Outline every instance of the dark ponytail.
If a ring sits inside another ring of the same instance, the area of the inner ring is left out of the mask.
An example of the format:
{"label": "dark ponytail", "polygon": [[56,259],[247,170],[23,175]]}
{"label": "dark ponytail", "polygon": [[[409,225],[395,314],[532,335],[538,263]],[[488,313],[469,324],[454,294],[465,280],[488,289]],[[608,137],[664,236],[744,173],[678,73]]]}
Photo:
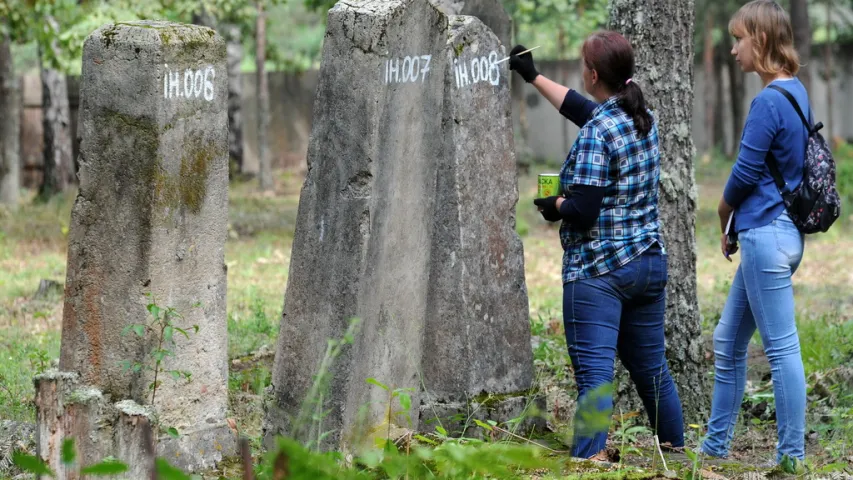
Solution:
{"label": "dark ponytail", "polygon": [[629,42],[620,33],[609,31],[602,31],[590,35],[584,43],[582,49],[583,60],[588,69],[596,71],[599,79],[607,88],[617,96],[619,105],[633,121],[636,129],[642,136],[646,136],[651,130],[654,120],[648,111],[642,90],[632,78],[635,70],[635,64],[633,50]]}
{"label": "dark ponytail", "polygon": [[618,94],[620,107],[632,118],[636,129],[642,136],[646,136],[651,130],[653,120],[647,109],[642,89],[631,79]]}

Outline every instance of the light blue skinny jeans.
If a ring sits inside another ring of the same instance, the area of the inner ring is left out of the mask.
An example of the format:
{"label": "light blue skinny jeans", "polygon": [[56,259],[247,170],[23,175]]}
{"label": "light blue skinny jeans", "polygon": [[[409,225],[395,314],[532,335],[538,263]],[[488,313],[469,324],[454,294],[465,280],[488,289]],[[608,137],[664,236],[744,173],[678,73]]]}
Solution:
{"label": "light blue skinny jeans", "polygon": [[777,463],[786,455],[800,459],[804,459],[806,392],[805,376],[795,318],[794,296],[791,278],[803,257],[804,237],[784,212],[769,225],[739,232],[741,260],[719,323],[714,332],[715,382],[707,436],[702,446],[704,453],[717,457],[727,456],[744,393],[746,379],[748,343],[757,327],[770,366],[775,399],[778,440],[777,447]]}

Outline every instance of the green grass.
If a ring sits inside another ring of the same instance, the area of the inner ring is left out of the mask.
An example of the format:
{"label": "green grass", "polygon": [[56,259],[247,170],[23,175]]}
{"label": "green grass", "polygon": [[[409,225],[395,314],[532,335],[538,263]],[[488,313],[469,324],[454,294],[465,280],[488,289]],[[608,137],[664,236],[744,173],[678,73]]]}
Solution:
{"label": "green grass", "polygon": [[20,329],[4,328],[0,330],[0,420],[7,419],[21,421],[35,421],[33,381],[34,374],[43,372],[59,354],[60,337],[58,331],[50,331],[34,334]]}

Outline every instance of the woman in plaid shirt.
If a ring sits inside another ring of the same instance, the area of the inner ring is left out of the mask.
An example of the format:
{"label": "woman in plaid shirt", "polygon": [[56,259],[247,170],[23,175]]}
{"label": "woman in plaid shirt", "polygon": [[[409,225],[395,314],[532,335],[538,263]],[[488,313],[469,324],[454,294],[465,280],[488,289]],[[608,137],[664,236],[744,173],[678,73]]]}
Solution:
{"label": "woman in plaid shirt", "polygon": [[609,31],[592,34],[582,46],[584,88],[597,102],[588,101],[581,95],[542,76],[536,71],[531,53],[517,55],[526,48],[517,45],[511,52],[510,66],[555,106],[564,116],[582,128],[560,172],[562,195],[534,200],[547,221],[561,221],[560,238],[564,252],[562,269],[564,322],[569,351],[579,392],[572,455],[584,458],[603,458],[612,407],[612,384],[616,354],[629,372],[643,402],[651,425],[664,445],[683,447],[683,423],[681,403],[666,362],[664,330],[665,294],[667,279],[667,258],[660,232],[658,206],[660,156],[656,121],[645,105],[641,88],[631,79],[635,67],[632,47],[622,35]]}

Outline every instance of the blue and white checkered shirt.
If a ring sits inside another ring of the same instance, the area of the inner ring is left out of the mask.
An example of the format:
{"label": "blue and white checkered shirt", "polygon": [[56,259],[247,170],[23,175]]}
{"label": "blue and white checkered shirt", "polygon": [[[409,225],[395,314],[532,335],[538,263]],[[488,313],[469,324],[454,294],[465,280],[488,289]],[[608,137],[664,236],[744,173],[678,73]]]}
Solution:
{"label": "blue and white checkered shirt", "polygon": [[658,216],[658,189],[660,174],[660,160],[657,124],[655,120],[648,136],[642,137],[634,127],[633,120],[621,109],[615,96],[597,107],[581,130],[560,172],[561,191],[569,196],[573,185],[586,185],[606,188],[599,216],[594,226],[586,231],[563,220],[560,230],[561,243],[564,250],[562,276],[563,283],[599,276],[625,265],[657,242],[663,247]]}

